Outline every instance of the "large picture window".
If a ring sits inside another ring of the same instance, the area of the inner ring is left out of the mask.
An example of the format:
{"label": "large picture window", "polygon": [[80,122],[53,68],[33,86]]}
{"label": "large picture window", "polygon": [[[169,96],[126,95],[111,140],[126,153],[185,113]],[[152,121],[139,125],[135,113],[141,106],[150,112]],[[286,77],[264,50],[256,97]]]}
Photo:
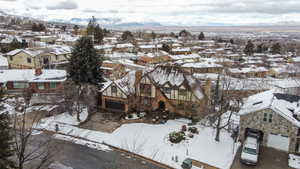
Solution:
{"label": "large picture window", "polygon": [[24,82],[14,82],[13,84],[13,88],[16,89],[23,89],[28,87],[28,83]]}
{"label": "large picture window", "polygon": [[41,90],[45,89],[44,83],[37,83],[38,89]]}
{"label": "large picture window", "polygon": [[50,83],[50,88],[53,89],[57,88],[57,83],[53,82]]}

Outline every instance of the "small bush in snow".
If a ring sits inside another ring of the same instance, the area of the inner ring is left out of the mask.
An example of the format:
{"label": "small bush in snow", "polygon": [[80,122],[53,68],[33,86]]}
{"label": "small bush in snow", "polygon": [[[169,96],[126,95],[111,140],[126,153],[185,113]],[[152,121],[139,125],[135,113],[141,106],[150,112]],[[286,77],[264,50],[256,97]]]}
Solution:
{"label": "small bush in snow", "polygon": [[134,118],[133,117],[132,113],[131,115],[130,113],[127,117],[130,119]]}
{"label": "small bush in snow", "polygon": [[185,133],[181,131],[179,132],[173,132],[169,134],[169,141],[172,143],[179,143],[184,140],[185,140]]}
{"label": "small bush in snow", "polygon": [[192,133],[197,134],[198,134],[198,129],[195,127],[189,127],[188,130],[189,131]]}
{"label": "small bush in snow", "polygon": [[185,132],[186,130],[187,132],[187,127],[188,126],[184,125],[181,127],[181,131]]}
{"label": "small bush in snow", "polygon": [[193,138],[195,136],[191,133],[189,133],[188,136],[189,138]]}

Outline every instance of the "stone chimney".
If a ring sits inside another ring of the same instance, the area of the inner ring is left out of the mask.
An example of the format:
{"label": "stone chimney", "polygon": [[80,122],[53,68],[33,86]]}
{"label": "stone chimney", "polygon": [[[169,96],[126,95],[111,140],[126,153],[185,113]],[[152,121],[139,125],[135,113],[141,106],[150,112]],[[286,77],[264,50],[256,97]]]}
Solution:
{"label": "stone chimney", "polygon": [[36,68],[35,71],[35,76],[39,76],[43,74],[41,73],[43,73],[41,68]]}

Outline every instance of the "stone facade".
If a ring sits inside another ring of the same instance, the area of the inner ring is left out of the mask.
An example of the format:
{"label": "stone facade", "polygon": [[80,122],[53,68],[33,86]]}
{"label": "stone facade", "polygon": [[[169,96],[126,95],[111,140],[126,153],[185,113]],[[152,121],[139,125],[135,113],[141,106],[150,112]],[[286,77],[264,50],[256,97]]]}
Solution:
{"label": "stone facade", "polygon": [[[247,128],[255,129],[259,130],[263,132],[263,139],[262,144],[263,146],[267,146],[268,140],[268,135],[271,134],[279,134],[283,136],[286,136],[290,138],[289,151],[290,152],[294,153],[298,153],[299,152],[295,149],[298,149],[297,143],[299,143],[297,133],[298,135],[298,127],[293,124],[289,121],[287,120],[277,113],[270,109],[264,109],[264,110],[253,112],[243,115],[241,115],[240,120],[240,129],[239,138],[243,141],[245,137],[245,133]],[[269,120],[269,116],[266,118],[265,117],[265,114],[271,114],[272,118],[271,123]],[[265,119],[267,120],[265,121],[264,121],[264,117]]]}

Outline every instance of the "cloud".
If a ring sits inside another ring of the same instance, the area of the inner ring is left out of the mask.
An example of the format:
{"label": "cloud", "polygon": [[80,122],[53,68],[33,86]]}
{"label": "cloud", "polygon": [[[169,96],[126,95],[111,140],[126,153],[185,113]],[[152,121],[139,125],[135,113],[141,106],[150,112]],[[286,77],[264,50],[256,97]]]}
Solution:
{"label": "cloud", "polygon": [[[30,9],[31,14],[38,17],[42,15],[46,19],[63,19],[68,20],[72,18],[89,18],[93,16],[100,18],[121,18],[123,22],[149,22],[151,21],[169,25],[208,25],[212,23],[232,25],[239,25],[271,23],[282,23],[286,21],[293,23],[300,23],[300,0],[185,0],[187,1],[179,0],[121,0],[111,0],[103,2],[102,0],[0,0],[0,8],[10,10],[15,10],[18,14],[27,13],[26,9]],[[63,10],[63,15],[59,12],[55,10]]]}
{"label": "cloud", "polygon": [[66,10],[70,10],[77,9],[78,7],[77,3],[75,1],[71,0],[63,0],[65,1],[61,1],[55,4],[47,6],[46,8],[49,10],[59,10],[63,9]]}

